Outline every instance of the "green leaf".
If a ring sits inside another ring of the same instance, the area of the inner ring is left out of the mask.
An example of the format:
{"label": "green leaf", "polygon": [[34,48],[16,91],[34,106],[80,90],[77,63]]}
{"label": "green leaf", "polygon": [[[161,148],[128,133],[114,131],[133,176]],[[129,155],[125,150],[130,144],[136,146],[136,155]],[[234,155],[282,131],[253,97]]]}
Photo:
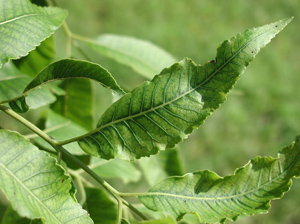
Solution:
{"label": "green leaf", "polygon": [[100,189],[92,188],[86,188],[86,198],[87,196],[86,202],[84,206],[87,210],[93,220],[95,224],[113,224],[117,223],[117,207],[115,203],[110,199],[106,192]]}
{"label": "green leaf", "polygon": [[170,149],[166,151],[163,151],[158,155],[154,157],[145,158],[141,158],[139,161],[139,165],[140,165],[143,171],[144,176],[147,181],[151,186],[157,183],[163,179],[169,176],[176,175],[181,175],[185,174],[183,172],[182,163],[178,154],[178,150],[176,149]]}
{"label": "green leaf", "polygon": [[80,79],[74,79],[70,80],[66,80],[59,86],[67,93],[63,96],[59,97],[55,103],[50,106],[56,112],[60,114],[78,124],[88,130],[92,130],[94,123],[94,115],[93,111],[94,107],[94,94],[90,80]]}
{"label": "green leaf", "polygon": [[158,74],[162,69],[171,65],[176,62],[173,56],[157,46],[147,41],[138,39],[131,37],[114,35],[110,34],[106,34],[101,36],[94,40],[81,40],[86,42],[88,46],[96,52],[103,55],[113,59],[122,64],[129,66],[142,75],[148,79],[152,79],[154,75]]}
{"label": "green leaf", "polygon": [[34,50],[30,52],[27,56],[22,58],[18,60],[14,60],[13,62],[18,69],[23,73],[32,76],[36,76],[40,71],[54,60],[55,55],[54,40],[53,36],[51,36],[41,43],[41,45],[39,46]]}
{"label": "green leaf", "polygon": [[[59,141],[61,141],[80,135],[84,134],[88,131],[86,129],[66,118],[50,110],[48,112],[47,119],[45,125],[45,132],[50,136],[55,139]],[[85,154],[81,149],[76,142],[74,142],[63,146],[71,153],[77,155],[81,155]],[[36,136],[34,139],[34,141],[44,148],[51,150],[53,150],[53,147],[40,137]]]}
{"label": "green leaf", "polygon": [[177,222],[171,217],[166,217],[164,218],[153,220],[139,222],[139,224],[176,224]]}
{"label": "green leaf", "polygon": [[10,59],[18,59],[26,55],[54,32],[64,21],[67,15],[66,11],[62,9],[49,7],[45,8],[39,7],[31,3],[27,0],[0,0],[0,40],[0,67]]}
{"label": "green leaf", "polygon": [[70,177],[66,175],[64,170],[61,166],[56,164],[56,160],[44,152],[39,150],[30,143],[27,139],[15,132],[4,130],[0,130],[0,187],[6,195],[10,201],[14,210],[17,210],[20,215],[32,219],[37,218],[41,218],[45,220],[49,223],[93,223],[86,212],[81,208],[79,204],[75,202],[69,192],[71,188],[71,181]]}
{"label": "green leaf", "polygon": [[226,220],[236,220],[239,215],[252,215],[262,213],[266,213],[270,206],[271,199],[277,199],[282,197],[284,193],[288,191],[292,183],[291,178],[300,176],[300,136],[298,136],[295,142],[281,151],[277,159],[270,157],[256,157],[243,167],[236,170],[233,175],[222,178],[216,174],[208,170],[189,173],[181,177],[174,177],[168,178],[153,187],[143,196],[139,197],[140,201],[148,208],[155,211],[166,211],[179,220],[187,213],[191,213],[198,217],[200,222],[209,223],[223,222]]}
{"label": "green leaf", "polygon": [[146,82],[121,98],[110,107],[106,111],[98,122],[97,128],[88,136],[80,140],[79,143],[83,150],[94,156],[98,156],[108,159],[117,157],[128,160],[133,160],[145,156],[156,154],[161,150],[173,147],[185,138],[195,129],[204,122],[205,119],[226,100],[226,95],[236,82],[247,66],[254,58],[261,48],[265,46],[273,37],[291,21],[291,19],[286,19],[264,26],[248,30],[243,33],[223,42],[217,49],[217,55],[215,61],[206,63],[204,66],[196,65],[191,59],[185,59],[169,68],[165,69],[150,82]]}
{"label": "green leaf", "polygon": [[16,100],[10,103],[11,108],[17,112],[23,113],[29,110],[27,103],[26,105],[25,95],[44,84],[51,81],[70,79],[75,78],[79,78],[90,79],[99,82],[103,86],[112,89],[116,94],[121,95],[125,93],[117,83],[108,71],[102,67],[100,65],[84,61],[79,60],[63,59],[65,60],[58,61],[51,64],[39,73],[24,90],[22,96]]}
{"label": "green leaf", "polygon": [[[22,217],[15,211],[13,209],[10,205],[6,210],[5,215],[1,223],[2,224],[32,224],[32,221],[34,220],[31,220],[25,217]],[[35,222],[37,224],[43,224],[43,223],[40,219],[36,219]]]}
{"label": "green leaf", "polygon": [[[22,90],[29,84],[32,79],[32,77],[25,75],[21,72],[11,63],[6,63],[8,64],[4,65],[0,71],[0,104],[6,103],[11,101],[16,98],[22,94]],[[53,102],[57,99],[53,94],[52,88],[53,90],[55,87],[56,93],[58,90],[62,91],[57,87],[53,85],[44,88],[39,89],[36,91],[29,94],[28,99],[28,104],[34,109],[44,106]]]}
{"label": "green leaf", "polygon": [[92,157],[92,161],[90,167],[96,174],[104,178],[119,178],[126,184],[130,182],[137,182],[141,177],[141,173],[133,164],[123,160],[117,159],[116,159],[109,161],[101,159],[94,157]]}

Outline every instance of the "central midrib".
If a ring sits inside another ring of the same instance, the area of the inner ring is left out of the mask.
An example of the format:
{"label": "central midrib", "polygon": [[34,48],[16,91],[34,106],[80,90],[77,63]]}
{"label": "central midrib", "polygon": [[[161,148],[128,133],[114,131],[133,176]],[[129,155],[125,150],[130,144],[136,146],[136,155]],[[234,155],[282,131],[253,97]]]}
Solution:
{"label": "central midrib", "polygon": [[221,70],[229,63],[244,49],[251,43],[259,37],[270,31],[271,30],[269,30],[257,36],[242,47],[231,57],[222,65],[215,71],[206,79],[201,83],[192,89],[181,95],[171,100],[166,103],[160,105],[156,107],[151,108],[147,110],[134,115],[130,116],[120,119],[113,121],[101,126],[86,134],[80,137],[78,140],[84,138],[101,130],[107,127],[117,123],[121,122],[138,117],[156,110],[165,106],[172,103],[173,102],[196,90],[206,83]]}

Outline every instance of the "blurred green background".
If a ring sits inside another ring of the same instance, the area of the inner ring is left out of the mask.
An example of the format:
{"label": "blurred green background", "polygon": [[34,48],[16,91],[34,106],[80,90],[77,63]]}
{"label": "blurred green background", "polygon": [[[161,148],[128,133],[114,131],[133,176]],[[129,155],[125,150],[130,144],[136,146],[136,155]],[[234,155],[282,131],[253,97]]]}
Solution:
{"label": "blurred green background", "polygon": [[[186,172],[209,169],[217,173],[221,176],[232,174],[236,168],[241,167],[254,157],[259,155],[276,157],[278,152],[286,145],[290,144],[300,132],[300,71],[300,1],[295,0],[273,1],[262,0],[256,1],[226,0],[221,1],[213,0],[208,1],[194,0],[132,0],[128,1],[120,0],[56,0],[59,6],[68,10],[69,14],[67,21],[70,28],[74,33],[93,38],[101,34],[108,33],[131,36],[147,40],[163,48],[179,60],[185,57],[189,57],[199,64],[203,64],[215,58],[216,49],[220,42],[250,28],[263,25],[287,17],[295,16],[294,20],[264,49],[258,55],[242,76],[235,88],[228,96],[228,100],[215,112],[207,119],[205,123],[186,140],[179,145]],[[271,202],[272,207],[267,215],[257,215],[253,217],[240,217],[235,223],[300,224],[300,180],[295,180],[291,189],[281,200]],[[142,83],[145,79],[129,68],[104,57],[100,57],[92,52],[87,52],[91,59],[108,69],[122,86],[127,90],[131,89]],[[97,118],[111,103],[110,93],[102,87],[97,86],[96,108]],[[64,33],[61,29],[56,32],[56,42],[58,49],[57,59],[66,57],[65,38]]]}
{"label": "blurred green background", "polygon": [[[242,166],[255,156],[277,156],[277,152],[293,141],[296,135],[300,133],[300,74],[299,70],[300,54],[300,1],[295,0],[273,1],[262,0],[258,1],[225,0],[221,1],[212,0],[208,1],[192,0],[150,0],[146,1],[136,0],[125,1],[121,0],[79,0],[75,1],[57,0],[58,5],[69,10],[67,21],[71,30],[77,33],[91,37],[95,37],[100,34],[109,33],[132,36],[151,41],[171,53],[179,60],[185,57],[189,57],[197,63],[202,64],[215,58],[216,49],[220,42],[248,29],[288,17],[295,16],[294,20],[264,49],[258,55],[242,76],[235,88],[228,96],[228,100],[196,131],[189,138],[179,145],[181,154],[184,159],[184,167],[187,172],[206,169],[212,170],[222,176],[230,174],[238,167]],[[267,215],[259,215],[252,217],[241,217],[235,223],[287,223],[295,224],[300,223],[300,181],[295,180],[291,189],[280,201],[272,201],[272,207]],[[90,53],[91,58],[105,67],[115,76],[118,82],[128,90],[140,84],[144,79],[132,70],[107,59]],[[107,107],[104,99],[99,95],[99,114]],[[57,41],[61,50],[61,58],[66,53],[62,42]],[[105,90],[98,90],[100,95]]]}

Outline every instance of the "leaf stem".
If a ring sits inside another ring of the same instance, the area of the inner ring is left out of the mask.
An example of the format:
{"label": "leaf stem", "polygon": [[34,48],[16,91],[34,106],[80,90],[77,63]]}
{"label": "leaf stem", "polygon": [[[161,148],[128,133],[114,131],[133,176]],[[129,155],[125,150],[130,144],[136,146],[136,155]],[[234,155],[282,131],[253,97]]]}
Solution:
{"label": "leaf stem", "polygon": [[[70,160],[79,166],[94,179],[100,184],[109,192],[111,193],[114,198],[118,201],[118,208],[122,208],[122,204],[125,204],[127,206],[134,212],[142,218],[142,219],[147,220],[147,218],[129,203],[124,199],[120,197],[120,192],[119,192],[100,177],[94,172],[86,165],[80,160],[67,151],[66,149],[59,145],[57,141],[45,133],[33,124],[15,112],[9,108],[3,105],[0,105],[0,110],[1,110],[5,113],[18,121],[24,125],[42,138],[46,141],[59,153],[64,157],[68,158]],[[118,215],[119,219],[122,215],[122,210],[118,212]]]}

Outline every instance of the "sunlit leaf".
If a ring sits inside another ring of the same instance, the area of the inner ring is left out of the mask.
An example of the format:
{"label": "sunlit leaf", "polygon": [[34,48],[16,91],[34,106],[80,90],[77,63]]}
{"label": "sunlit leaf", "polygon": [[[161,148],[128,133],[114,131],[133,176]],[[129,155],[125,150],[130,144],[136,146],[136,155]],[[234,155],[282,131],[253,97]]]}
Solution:
{"label": "sunlit leaf", "polygon": [[29,84],[25,89],[22,96],[18,99],[14,101],[10,102],[11,108],[17,112],[23,113],[29,110],[28,104],[27,106],[24,94],[25,95],[30,92],[44,84],[51,81],[71,79],[74,78],[79,78],[90,79],[99,82],[103,86],[111,89],[117,94],[123,96],[124,92],[111,75],[106,69],[97,64],[91,63],[86,61],[67,59],[63,59],[65,60],[58,61],[51,64],[39,73]]}
{"label": "sunlit leaf", "polygon": [[62,167],[56,164],[56,160],[44,152],[39,150],[34,146],[25,138],[17,133],[5,130],[0,130],[0,187],[6,195],[10,201],[14,210],[17,210],[20,216],[32,219],[37,218],[41,218],[45,220],[49,223],[73,223],[71,224],[93,223],[87,214],[73,198],[70,194],[71,186],[71,180]]}
{"label": "sunlit leaf", "polygon": [[156,154],[161,150],[173,147],[185,138],[195,129],[204,122],[204,120],[226,100],[226,95],[255,56],[271,39],[291,21],[291,19],[286,19],[264,26],[248,30],[243,33],[223,42],[218,48],[215,60],[207,63],[203,66],[197,65],[191,60],[187,58],[165,69],[150,82],[146,82],[129,93],[124,96],[107,109],[98,122],[97,128],[86,137],[80,140],[79,143],[83,150],[94,156],[98,156],[108,159],[117,157],[128,160],[133,160],[145,156]]}
{"label": "sunlit leaf", "polygon": [[94,40],[81,40],[86,42],[88,46],[96,52],[117,61],[118,62],[129,66],[142,75],[149,79],[152,79],[154,75],[158,74],[162,69],[171,65],[176,62],[173,56],[157,46],[147,41],[131,37],[114,35],[110,34],[106,34],[101,36]]}
{"label": "sunlit leaf", "polygon": [[256,157],[243,167],[236,170],[233,175],[222,178],[216,174],[208,170],[189,173],[181,177],[171,177],[164,180],[154,186],[143,196],[139,197],[140,201],[148,208],[155,211],[164,211],[169,213],[175,218],[180,220],[184,214],[189,213],[195,214],[201,222],[208,223],[224,222],[227,219],[234,220],[240,215],[252,215],[262,213],[266,213],[270,206],[270,200],[281,198],[284,193],[288,191],[291,185],[291,178],[300,176],[300,136],[298,136],[295,142],[282,150],[279,154],[278,158],[264,157]]}
{"label": "sunlit leaf", "polygon": [[174,224],[178,223],[172,218],[170,217],[166,217],[164,218],[153,220],[139,222],[139,224]]}
{"label": "sunlit leaf", "polygon": [[39,7],[33,4],[28,0],[0,0],[0,40],[0,67],[10,59],[18,59],[26,55],[54,32],[63,22],[67,15],[65,10],[58,8],[47,7],[45,8]]}

